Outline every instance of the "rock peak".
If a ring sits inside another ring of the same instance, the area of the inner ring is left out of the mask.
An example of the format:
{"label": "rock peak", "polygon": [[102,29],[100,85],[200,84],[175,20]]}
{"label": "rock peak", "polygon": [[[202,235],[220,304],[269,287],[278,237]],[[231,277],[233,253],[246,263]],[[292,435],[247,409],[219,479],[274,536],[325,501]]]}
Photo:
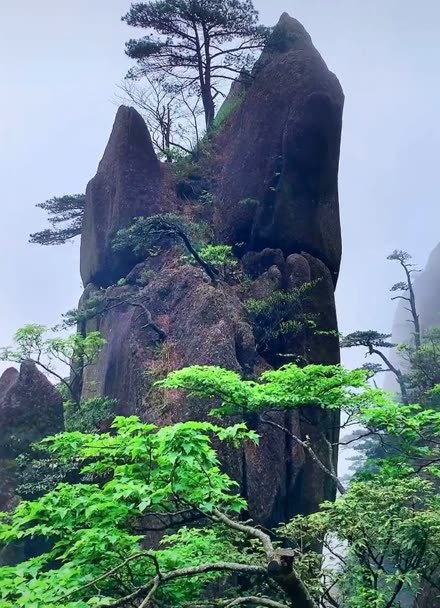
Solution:
{"label": "rock peak", "polygon": [[6,369],[0,377],[0,400],[6,393],[14,384],[18,378],[19,374],[18,369],[11,367]]}
{"label": "rock peak", "polygon": [[[243,95],[237,109],[221,134],[222,161],[219,170],[216,216],[216,230],[219,240],[232,244],[244,242],[252,252],[267,248],[281,249],[286,256],[305,251],[325,263],[336,284],[341,256],[341,242],[337,180],[344,97],[342,89],[335,75],[331,73],[302,24],[285,12],[281,17],[254,69],[252,82]],[[248,206],[236,204],[248,198],[257,202],[251,211]]]}
{"label": "rock peak", "polygon": [[149,131],[141,115],[133,107],[121,106],[117,112],[110,137],[96,175],[88,184],[86,192],[86,201],[81,240],[81,275],[85,286],[91,281],[101,286],[107,286],[121,278],[130,270],[133,264],[123,260],[112,251],[112,240],[117,230],[127,225],[136,217],[158,213],[160,209],[161,168],[153,147]]}
{"label": "rock peak", "polygon": [[108,161],[113,162],[115,153],[120,153],[118,147],[124,144],[124,152],[132,152],[136,154],[143,152],[153,163],[156,158],[149,131],[143,118],[135,108],[129,106],[121,105],[118,109],[115,118],[111,134],[101,163]]}
{"label": "rock peak", "polygon": [[289,50],[312,46],[312,41],[310,36],[304,27],[298,20],[291,16],[285,11],[281,16],[270,37],[263,53],[278,51],[279,52],[288,52]]}

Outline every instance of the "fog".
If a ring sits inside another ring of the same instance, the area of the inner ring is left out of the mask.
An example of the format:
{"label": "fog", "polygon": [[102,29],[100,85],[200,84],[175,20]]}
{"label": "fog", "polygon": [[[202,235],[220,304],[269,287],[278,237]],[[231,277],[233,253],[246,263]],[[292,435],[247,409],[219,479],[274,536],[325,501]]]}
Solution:
{"label": "fog", "polygon": [[[344,254],[337,294],[339,323],[343,333],[367,327],[385,331],[390,328],[394,309],[389,292],[390,285],[400,279],[398,268],[384,258],[394,248],[408,249],[422,266],[439,239],[440,210],[437,201],[437,168],[440,143],[440,85],[438,79],[440,64],[440,2],[429,0],[416,4],[409,0],[270,0],[255,0],[264,24],[274,24],[284,10],[303,22],[329,66],[340,78],[346,97],[340,170],[340,198]],[[129,8],[129,0],[23,1],[0,0],[0,60],[1,64],[0,125],[0,266],[1,286],[0,309],[0,346],[9,343],[16,328],[32,322],[51,325],[59,321],[61,313],[75,306],[81,293],[78,243],[47,248],[27,243],[29,233],[45,228],[44,213],[34,208],[35,204],[56,195],[84,192],[87,181],[93,176],[109,136],[116,109],[113,100],[116,88],[132,62],[124,55],[124,43],[132,33],[119,17]]]}

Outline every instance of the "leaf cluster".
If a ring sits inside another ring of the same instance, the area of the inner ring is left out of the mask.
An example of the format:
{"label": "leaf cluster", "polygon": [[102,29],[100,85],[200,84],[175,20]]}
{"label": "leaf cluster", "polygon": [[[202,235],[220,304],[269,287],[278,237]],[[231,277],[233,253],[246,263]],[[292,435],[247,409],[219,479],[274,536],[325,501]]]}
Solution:
{"label": "leaf cluster", "polygon": [[[258,437],[243,425],[223,428],[208,423],[188,422],[160,429],[142,423],[135,417],[116,419],[111,433],[93,435],[76,432],[63,434],[43,441],[49,454],[63,462],[76,461],[80,466],[82,478],[78,483],[61,483],[39,499],[20,503],[12,516],[3,519],[0,525],[0,544],[4,545],[34,538],[47,539],[49,550],[14,567],[0,567],[0,605],[5,608],[70,606],[75,608],[98,605],[103,606],[142,586],[148,576],[154,576],[157,565],[165,572],[184,560],[185,565],[197,564],[207,559],[210,553],[220,555],[227,551],[236,556],[238,551],[223,531],[182,527],[182,513],[196,517],[207,516],[217,508],[239,513],[247,504],[236,492],[236,483],[220,470],[220,464],[212,441],[257,441]],[[140,544],[148,521],[155,527],[164,523],[166,529],[177,523],[181,529],[177,534],[165,537],[162,550],[149,553],[143,551]],[[189,590],[171,585],[165,590],[169,597],[174,597],[176,607]],[[198,595],[212,576],[192,580],[191,594]]]}
{"label": "leaf cluster", "polygon": [[83,401],[79,404],[69,401],[64,404],[65,412],[65,427],[68,432],[73,432],[78,431],[84,433],[94,433],[99,431],[103,422],[111,420],[115,416],[117,401],[106,397],[96,397]]}

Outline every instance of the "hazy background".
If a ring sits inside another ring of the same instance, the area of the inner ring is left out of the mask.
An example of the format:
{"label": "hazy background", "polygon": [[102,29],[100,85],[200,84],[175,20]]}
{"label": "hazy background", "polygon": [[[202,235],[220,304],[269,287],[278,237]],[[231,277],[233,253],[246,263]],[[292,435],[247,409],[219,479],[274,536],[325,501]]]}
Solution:
{"label": "hazy background", "polygon": [[[384,258],[394,248],[406,248],[423,266],[431,249],[440,241],[440,210],[437,204],[440,94],[440,2],[436,0],[315,0],[255,0],[264,24],[274,24],[284,10],[302,21],[327,62],[340,79],[346,96],[340,175],[340,193],[344,251],[337,297],[340,326],[343,333],[362,328],[390,329],[394,308],[389,299],[389,285],[400,279],[398,268]],[[129,0],[20,0],[0,0],[0,279],[0,345],[8,344],[16,328],[30,322],[53,325],[64,311],[75,306],[82,290],[79,274],[79,244],[45,248],[27,243],[28,234],[45,227],[44,213],[33,206],[55,195],[84,192],[87,181],[93,176],[109,136],[116,109],[112,101],[115,90],[131,63],[124,55],[124,43],[132,33],[119,17],[129,9]]]}

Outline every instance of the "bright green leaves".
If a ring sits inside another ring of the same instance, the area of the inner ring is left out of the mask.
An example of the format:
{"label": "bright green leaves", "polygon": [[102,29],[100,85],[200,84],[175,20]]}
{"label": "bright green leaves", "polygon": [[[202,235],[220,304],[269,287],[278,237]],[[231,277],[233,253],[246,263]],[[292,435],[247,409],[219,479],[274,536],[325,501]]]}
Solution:
{"label": "bright green leaves", "polygon": [[[97,585],[86,586],[82,592],[77,590],[116,567],[140,551],[146,521],[155,529],[166,521],[170,527],[184,513],[189,517],[208,515],[216,509],[239,513],[247,504],[237,493],[238,485],[222,472],[213,441],[229,441],[236,446],[245,441],[258,442],[258,436],[241,423],[227,429],[207,422],[187,422],[159,429],[153,425],[142,424],[136,417],[120,417],[115,420],[111,433],[99,434],[66,433],[46,440],[41,444],[62,462],[76,462],[82,474],[80,483],[63,483],[37,500],[21,502],[12,516],[3,519],[0,528],[0,544],[4,545],[29,539],[46,539],[50,548],[38,558],[21,564],[15,568],[0,568],[0,606],[8,608],[34,605],[38,608],[65,605],[74,607],[99,605],[104,607],[107,598],[117,599],[129,589],[141,586],[147,576],[155,576],[152,559],[136,560],[129,566],[121,567],[118,575],[106,577]],[[166,547],[156,554],[164,571],[174,563],[188,566],[190,554],[195,565],[206,558],[210,551],[232,553],[234,545],[226,534],[207,527],[201,532],[196,529],[182,529],[179,534],[165,539]],[[216,577],[211,576],[195,578],[189,585],[182,584],[171,586],[167,593],[172,595],[175,588],[176,600],[185,592],[196,595],[202,584]],[[47,570],[48,563],[57,563],[58,568]]]}
{"label": "bright green leaves", "polygon": [[90,364],[104,345],[105,341],[98,332],[91,332],[85,337],[79,334],[74,334],[65,338],[51,337],[49,328],[36,324],[31,324],[18,329],[14,337],[14,346],[0,349],[0,360],[20,363],[24,360],[31,358],[39,362],[43,356],[48,362],[48,368],[53,364],[54,360],[69,364],[72,359],[83,359]]}
{"label": "bright green leaves", "polygon": [[[220,272],[223,278],[227,278],[238,268],[238,260],[234,257],[232,245],[214,245],[210,244],[203,247],[198,251],[202,259],[209,264],[210,264]],[[187,254],[183,258],[184,262],[194,265],[197,264],[193,257]]]}
{"label": "bright green leaves", "polygon": [[367,383],[367,373],[363,370],[350,371],[340,366],[327,366],[311,365],[304,368],[291,364],[274,371],[264,372],[258,382],[242,380],[238,374],[221,368],[208,366],[194,366],[173,372],[164,380],[156,384],[166,389],[183,389],[198,397],[221,400],[221,406],[214,411],[220,415],[244,414],[248,412],[263,412],[269,409],[278,409],[283,410],[312,405],[316,405],[328,409],[350,409],[359,411],[367,405],[380,405],[389,401],[385,394],[370,387]]}
{"label": "bright green leaves", "polygon": [[45,343],[48,355],[61,361],[65,361],[68,365],[72,360],[79,359],[85,364],[91,364],[106,342],[101,336],[99,332],[90,332],[85,337],[78,333],[73,334],[65,338],[56,338],[48,339]]}
{"label": "bright green leaves", "polygon": [[[218,514],[242,513],[247,506],[236,483],[222,470],[216,447],[223,441],[238,449],[246,440],[258,445],[259,436],[242,422],[225,428],[209,422],[185,422],[162,428],[143,423],[136,417],[117,417],[110,432],[99,434],[67,433],[47,439],[40,445],[63,466],[73,463],[71,483],[63,482],[37,500],[21,502],[13,515],[0,519],[0,544],[47,541],[44,553],[13,568],[0,568],[0,608],[54,608],[61,605],[76,608],[111,605],[155,578],[158,566],[162,573],[231,559],[242,564],[262,563],[262,553],[242,537],[243,528],[230,526]],[[295,547],[295,569],[314,597],[323,597],[337,587],[345,608],[390,608],[398,605],[392,598],[397,589],[417,589],[422,576],[437,563],[436,547],[440,546],[440,504],[426,473],[438,474],[440,435],[440,413],[415,406],[401,406],[383,392],[368,386],[366,370],[349,371],[340,366],[289,366],[263,373],[257,381],[242,380],[237,373],[216,367],[197,366],[173,372],[159,384],[162,388],[184,390],[197,397],[214,400],[218,414],[242,416],[252,413],[264,423],[264,412],[277,410],[281,412],[313,405],[329,410],[342,409],[349,420],[379,437],[384,444],[391,438],[400,437],[399,452],[352,482],[345,494],[335,503],[324,503],[318,513],[294,519],[280,531]],[[204,572],[173,580],[159,588],[157,598],[166,606],[180,606],[203,599],[204,589],[224,575]],[[142,550],[143,537],[152,529],[165,534],[161,548],[153,553]],[[327,560],[314,550],[322,542],[334,559]]]}
{"label": "bright green leaves", "polygon": [[[0,361],[9,361],[21,363],[29,358],[46,372],[61,382],[59,389],[65,399],[77,402],[79,398],[73,387],[78,379],[82,368],[92,364],[107,341],[97,332],[91,332],[85,336],[78,333],[62,338],[53,335],[52,330],[42,325],[33,324],[25,326],[17,331],[14,337],[14,343],[13,347],[0,348]],[[60,365],[70,369],[70,378],[66,379],[58,372]]]}

